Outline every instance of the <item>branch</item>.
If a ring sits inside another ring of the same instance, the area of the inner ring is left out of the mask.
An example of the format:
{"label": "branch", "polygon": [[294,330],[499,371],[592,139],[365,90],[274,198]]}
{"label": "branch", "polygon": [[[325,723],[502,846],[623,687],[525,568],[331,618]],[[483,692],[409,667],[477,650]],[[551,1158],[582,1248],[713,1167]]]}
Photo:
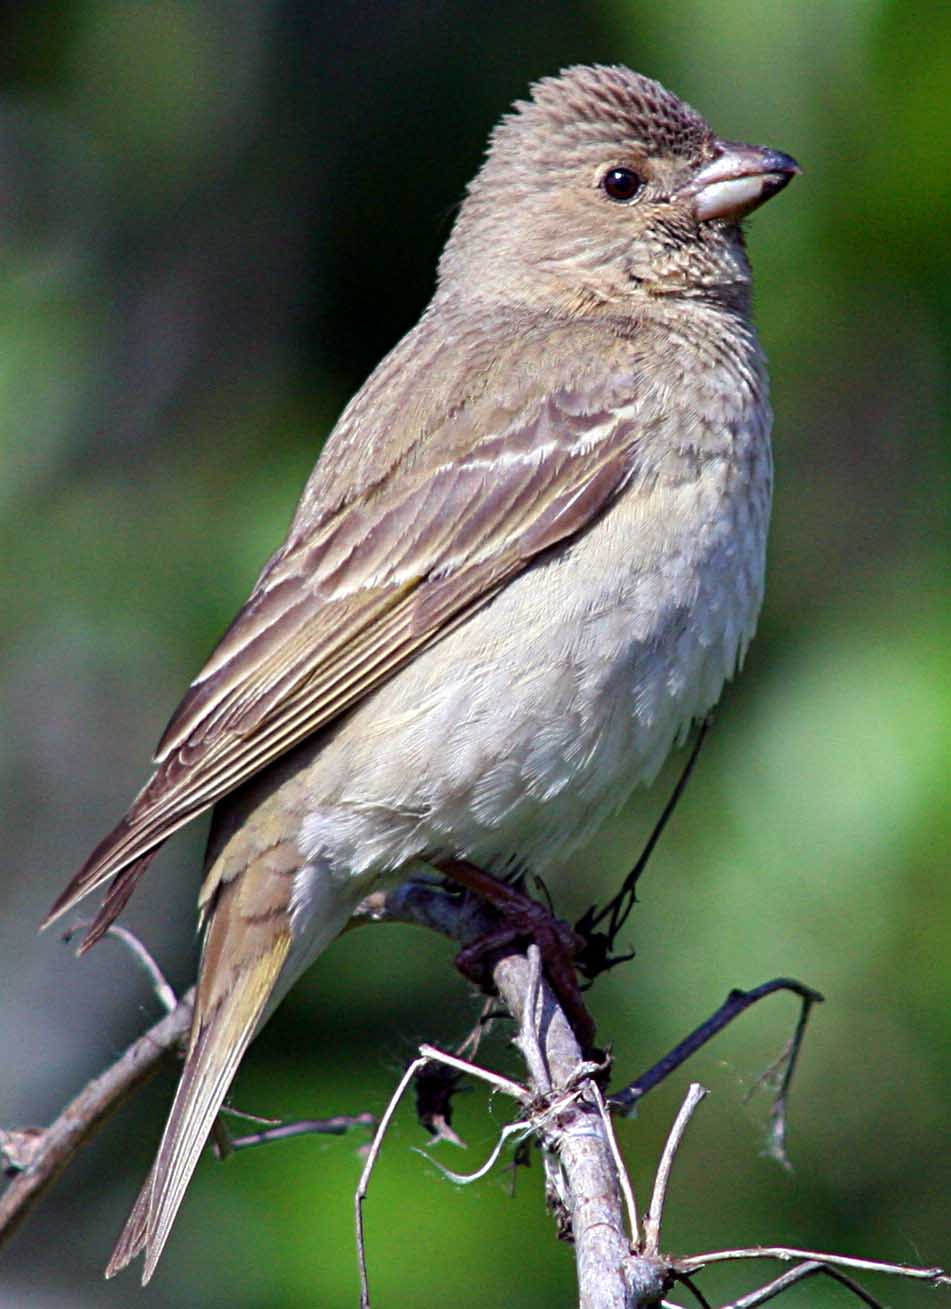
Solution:
{"label": "branch", "polygon": [[771,1109],[770,1155],[788,1169],[789,1164],[786,1148],[788,1097],[812,1007],[825,999],[820,993],[802,983],[790,978],[778,978],[745,992],[734,988],[717,1011],[639,1078],[620,1091],[612,1094],[609,1102],[612,1108],[628,1114],[635,1109],[639,1100],[752,1005],[772,994],[784,990],[799,996],[801,1003],[800,1013],[794,1034],[782,1055],[759,1080],[758,1086],[782,1068],[783,1072],[778,1093]]}
{"label": "branch", "polygon": [[[575,1248],[581,1309],[641,1309],[658,1303],[671,1281],[666,1263],[656,1255],[631,1253],[638,1233],[626,1231],[624,1196],[628,1186],[617,1168],[612,1128],[599,1089],[563,1011],[531,958],[514,952],[498,960],[491,976],[502,1000],[519,1027],[516,1043],[527,1065],[530,1091],[540,1105],[535,1131],[547,1153],[546,1168],[550,1205],[563,1216]],[[409,883],[389,893],[378,893],[363,904],[357,914],[376,920],[411,922],[432,928],[465,943],[486,931],[486,906],[469,898],[448,897],[443,890],[425,883]]]}
{"label": "branch", "polygon": [[666,1196],[673,1163],[692,1115],[708,1092],[697,1083],[689,1087],[688,1093],[669,1135],[657,1169],[650,1207],[644,1223],[645,1232],[644,1247],[649,1254],[658,1255],[660,1247],[660,1233]]}
{"label": "branch", "polygon": [[[0,1247],[9,1238],[41,1196],[66,1168],[78,1150],[92,1138],[111,1113],[152,1077],[168,1054],[179,1049],[187,1037],[192,1020],[193,988],[177,1003],[176,1007],[133,1043],[109,1069],[91,1081],[64,1109],[52,1125],[41,1131],[34,1129],[0,1134],[0,1149],[8,1161],[8,1170],[17,1174],[0,1199]],[[28,1153],[23,1152],[24,1137],[29,1141]]]}
{"label": "branch", "polygon": [[[656,1304],[671,1284],[666,1262],[656,1257],[631,1252],[638,1233],[627,1234],[622,1189],[608,1115],[603,1110],[597,1085],[589,1075],[579,1084],[577,1096],[542,1134],[542,1144],[550,1151],[549,1192],[566,1213],[575,1247],[580,1309],[637,1309]],[[583,1068],[582,1053],[568,1023],[543,978],[539,980],[534,1014],[529,1006],[532,984],[530,960],[520,955],[509,955],[497,964],[493,975],[500,994],[521,1029],[517,1043],[527,1063],[532,1083],[549,1094],[563,1093],[576,1084],[579,1069]]]}
{"label": "branch", "polygon": [[[693,1087],[668,1142],[642,1235],[638,1230],[635,1201],[623,1168],[599,1081],[607,1068],[585,1061],[569,1022],[543,976],[537,949],[504,955],[493,965],[492,980],[519,1029],[515,1041],[529,1073],[524,1086],[427,1045],[416,1064],[443,1063],[486,1079],[517,1097],[523,1117],[506,1135],[533,1133],[544,1149],[548,1198],[561,1230],[575,1245],[581,1309],[646,1309],[661,1302],[676,1280],[686,1285],[701,1305],[706,1303],[691,1279],[707,1265],[725,1260],[767,1258],[800,1262],[800,1267],[735,1303],[733,1309],[765,1303],[799,1280],[821,1273],[839,1280],[868,1304],[877,1303],[841,1269],[894,1274],[948,1286],[948,1276],[938,1268],[917,1268],[783,1247],[722,1251],[681,1258],[661,1257],[659,1225],[671,1162],[701,1092]],[[164,1058],[183,1044],[191,1024],[192,991],[129,1048],[112,1067],[89,1083],[49,1128],[0,1133],[0,1149],[16,1177],[0,1200],[0,1240],[1,1244],[109,1115],[155,1072]],[[414,882],[369,898],[358,910],[353,923],[383,920],[419,924],[467,945],[497,924],[494,911],[471,895],[458,896],[431,882]],[[711,1024],[718,1031],[730,1010],[739,1011],[775,989],[795,989],[804,1003],[797,1042],[809,1004],[821,998],[797,983],[780,980],[748,993],[734,993]],[[626,1108],[659,1080],[660,1065],[618,1097],[618,1108]],[[318,1124],[276,1126],[255,1135],[247,1144],[329,1125],[325,1120]],[[697,1045],[697,1032],[673,1053],[681,1057]],[[353,1120],[333,1120],[332,1131],[352,1125]],[[373,1145],[379,1154],[380,1131]]]}
{"label": "branch", "polygon": [[782,1246],[757,1247],[704,1253],[675,1260],[677,1269],[689,1273],[697,1272],[711,1264],[719,1262],[767,1258],[785,1262],[803,1260],[860,1271],[891,1275],[928,1282],[935,1286],[951,1287],[951,1278],[942,1267],[924,1267]]}
{"label": "branch", "polygon": [[[0,1249],[7,1242],[40,1198],[62,1174],[78,1151],[92,1139],[107,1118],[156,1073],[166,1056],[182,1048],[190,1030],[194,992],[193,988],[159,1021],[128,1047],[113,1065],[88,1083],[48,1127],[0,1130],[0,1154],[6,1174],[14,1178],[0,1197]],[[406,918],[453,936],[460,927],[477,934],[479,917],[464,908],[469,901],[458,902],[433,887],[421,886],[415,898],[417,916]],[[134,936],[114,926],[109,933],[125,944],[150,977],[159,1002],[168,1007],[171,992],[151,958]],[[370,908],[361,915],[363,921],[379,915]],[[68,941],[75,927],[64,937]],[[293,1134],[293,1128],[280,1134]]]}

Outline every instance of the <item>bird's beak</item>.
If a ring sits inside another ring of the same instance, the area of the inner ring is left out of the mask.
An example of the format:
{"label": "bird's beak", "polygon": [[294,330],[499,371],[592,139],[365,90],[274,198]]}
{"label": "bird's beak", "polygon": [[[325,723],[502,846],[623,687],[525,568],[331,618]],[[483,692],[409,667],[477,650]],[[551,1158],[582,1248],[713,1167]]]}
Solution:
{"label": "bird's beak", "polygon": [[738,220],[784,188],[793,177],[802,171],[792,156],[768,148],[722,141],[718,143],[720,153],[694,176],[690,183],[680,191],[679,196],[691,201],[697,221],[716,219]]}

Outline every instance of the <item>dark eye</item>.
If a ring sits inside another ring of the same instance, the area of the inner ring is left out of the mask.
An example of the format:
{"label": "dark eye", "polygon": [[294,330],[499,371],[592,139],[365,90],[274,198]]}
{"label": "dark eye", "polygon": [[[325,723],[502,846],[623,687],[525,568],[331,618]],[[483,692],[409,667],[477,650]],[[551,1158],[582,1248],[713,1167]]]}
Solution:
{"label": "dark eye", "polygon": [[604,176],[601,184],[606,194],[614,201],[623,202],[631,200],[639,191],[643,184],[642,178],[630,168],[616,167],[608,171]]}

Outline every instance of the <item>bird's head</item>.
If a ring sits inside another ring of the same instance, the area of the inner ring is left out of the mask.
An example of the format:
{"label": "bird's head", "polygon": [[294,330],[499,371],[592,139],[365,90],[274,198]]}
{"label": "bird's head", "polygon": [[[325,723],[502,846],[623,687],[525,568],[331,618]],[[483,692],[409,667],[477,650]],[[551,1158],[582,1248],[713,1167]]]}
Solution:
{"label": "bird's head", "polygon": [[578,66],[535,84],[530,101],[518,102],[494,131],[483,167],[470,186],[440,266],[441,286],[544,308],[551,300],[575,313],[602,306],[615,310],[649,295],[744,300],[749,277],[740,223],[748,213],[783,188],[800,169],[791,157],[771,149],[721,140],[697,112],[657,83],[623,67]]}

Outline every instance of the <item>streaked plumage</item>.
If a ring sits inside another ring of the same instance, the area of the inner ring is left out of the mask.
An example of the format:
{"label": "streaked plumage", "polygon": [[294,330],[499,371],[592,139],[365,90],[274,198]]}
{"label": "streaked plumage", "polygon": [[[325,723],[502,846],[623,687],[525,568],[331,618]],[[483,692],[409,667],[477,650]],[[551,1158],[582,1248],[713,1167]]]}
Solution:
{"label": "streaked plumage", "polygon": [[[749,273],[737,219],[786,183],[796,167],[786,156],[721,143],[697,114],[654,83],[625,69],[577,68],[545,82],[498,127],[441,260],[439,289],[418,325],[383,362],[343,413],[304,493],[288,537],[172,719],[156,753],[157,772],[53,907],[52,917],[112,879],[87,945],[114,920],[162,841],[197,814],[216,804],[201,902],[205,936],[192,1043],[158,1158],[109,1265],[111,1274],[144,1248],[149,1279],[213,1120],[249,1039],[291,982],[344,926],[354,906],[380,878],[400,879],[414,860],[467,859],[491,872],[544,867],[572,850],[640,783],[651,779],[679,734],[713,704],[744,653],[760,609],[771,478],[766,373],[749,317]],[[641,190],[630,204],[617,204],[604,189],[605,168],[634,172]]]}

